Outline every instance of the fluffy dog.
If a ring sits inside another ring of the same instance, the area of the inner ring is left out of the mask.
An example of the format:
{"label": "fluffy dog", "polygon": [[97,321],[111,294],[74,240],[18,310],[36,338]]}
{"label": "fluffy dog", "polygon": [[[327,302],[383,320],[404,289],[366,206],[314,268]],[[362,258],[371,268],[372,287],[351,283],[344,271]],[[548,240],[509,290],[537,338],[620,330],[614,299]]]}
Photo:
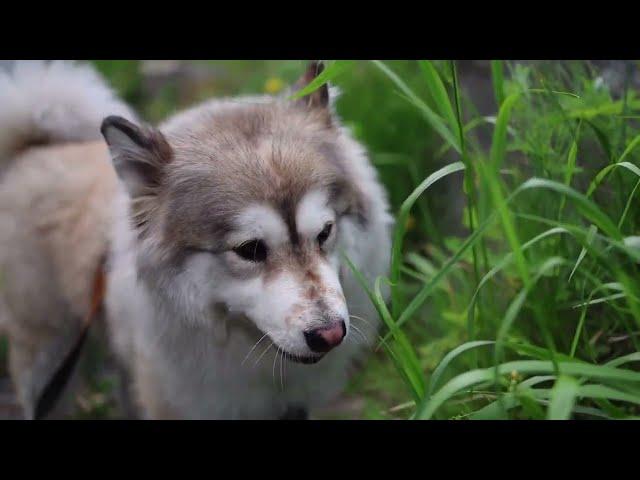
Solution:
{"label": "fluffy dog", "polygon": [[122,103],[89,66],[65,62],[18,62],[9,73],[0,76],[0,305],[0,323],[9,337],[11,375],[26,417],[33,418],[37,398],[76,338],[92,297],[92,278],[103,256],[107,258],[107,284],[104,315],[112,347],[132,378],[135,400],[141,418],[226,418],[273,419],[316,408],[336,396],[344,385],[352,361],[374,340],[377,327],[375,311],[343,258],[348,257],[369,282],[388,271],[391,221],[386,194],[365,152],[342,125],[333,108],[334,94],[326,85],[296,100],[289,94],[309,84],[323,68],[312,62],[296,84],[284,95],[210,100],[173,116],[156,128],[141,124],[129,107]]}

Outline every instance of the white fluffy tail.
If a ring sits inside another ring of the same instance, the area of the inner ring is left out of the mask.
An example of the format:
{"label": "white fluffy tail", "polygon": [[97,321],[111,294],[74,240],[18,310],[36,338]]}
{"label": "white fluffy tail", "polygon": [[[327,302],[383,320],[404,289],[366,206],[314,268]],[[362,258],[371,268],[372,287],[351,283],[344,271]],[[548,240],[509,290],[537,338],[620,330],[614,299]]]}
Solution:
{"label": "white fluffy tail", "polygon": [[17,61],[9,66],[9,71],[0,71],[0,164],[21,148],[33,144],[46,144],[59,142],[92,140],[101,138],[100,127],[103,118],[109,115],[119,115],[135,121],[135,115],[113,92],[95,70],[89,65],[66,61]]}

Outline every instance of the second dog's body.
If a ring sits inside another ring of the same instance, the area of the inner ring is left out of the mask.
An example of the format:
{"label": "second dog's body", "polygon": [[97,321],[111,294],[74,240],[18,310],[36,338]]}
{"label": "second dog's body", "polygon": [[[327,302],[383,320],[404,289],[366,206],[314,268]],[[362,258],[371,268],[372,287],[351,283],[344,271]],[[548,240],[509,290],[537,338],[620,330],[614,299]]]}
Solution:
{"label": "second dog's body", "polygon": [[[28,418],[33,416],[34,403],[56,366],[73,343],[91,297],[91,278],[103,255],[108,256],[105,314],[113,348],[132,376],[136,400],[144,418],[280,418],[293,408],[316,408],[337,394],[345,383],[351,362],[375,336],[376,321],[365,293],[339,256],[344,252],[369,281],[387,271],[390,246],[386,197],[363,151],[328,111],[324,92],[306,99],[304,106],[271,97],[211,101],[170,119],[155,132],[113,117],[101,126],[108,144],[97,137],[102,119],[114,113],[135,121],[134,115],[99,84],[99,95],[89,91],[100,81],[86,70],[67,64],[52,67],[41,65],[4,80],[18,91],[39,75],[29,99],[44,91],[40,106],[26,100],[0,118],[0,176],[0,254],[5,312],[0,324],[10,335],[10,370]],[[74,93],[61,82],[46,92],[46,87],[65,75],[80,84]]]}

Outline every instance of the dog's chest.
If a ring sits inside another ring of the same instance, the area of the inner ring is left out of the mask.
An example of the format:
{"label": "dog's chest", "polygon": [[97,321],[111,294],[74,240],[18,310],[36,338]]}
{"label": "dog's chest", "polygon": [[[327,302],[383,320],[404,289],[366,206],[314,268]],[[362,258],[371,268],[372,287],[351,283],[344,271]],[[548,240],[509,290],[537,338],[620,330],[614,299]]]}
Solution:
{"label": "dog's chest", "polygon": [[[244,330],[229,327],[227,339],[221,342],[213,328],[202,326],[187,329],[182,328],[169,328],[155,345],[147,343],[140,348],[143,357],[139,359],[144,366],[138,373],[142,397],[152,397],[157,404],[159,398],[168,405],[167,409],[172,411],[181,418],[280,418],[292,404],[310,409],[324,402],[339,391],[346,379],[345,366],[349,356],[347,350],[330,355],[317,365],[299,365],[284,359],[278,350],[272,346],[268,337],[261,339],[248,336]],[[161,382],[149,382],[150,387],[145,389],[145,376],[162,378]],[[153,403],[147,398],[141,398],[144,404]]]}

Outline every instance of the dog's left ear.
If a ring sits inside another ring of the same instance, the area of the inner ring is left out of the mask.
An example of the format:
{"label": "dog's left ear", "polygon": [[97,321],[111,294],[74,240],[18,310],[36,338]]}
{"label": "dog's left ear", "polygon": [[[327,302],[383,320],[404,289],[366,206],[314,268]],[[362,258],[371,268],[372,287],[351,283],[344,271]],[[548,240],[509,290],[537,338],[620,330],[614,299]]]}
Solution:
{"label": "dog's left ear", "polygon": [[114,167],[120,179],[124,184],[131,198],[134,199],[152,194],[161,181],[165,165],[171,161],[173,151],[159,130],[146,126],[138,126],[121,117],[109,116],[103,120],[101,131],[109,147]]}
{"label": "dog's left ear", "polygon": [[[323,109],[328,111],[329,105],[329,91],[327,82],[320,87],[306,96],[304,96],[297,100],[298,104],[310,109]],[[311,61],[308,65],[306,70],[294,85],[294,90],[298,91],[304,88],[312,82],[317,76],[321,74],[324,69],[323,63],[316,61]]]}

